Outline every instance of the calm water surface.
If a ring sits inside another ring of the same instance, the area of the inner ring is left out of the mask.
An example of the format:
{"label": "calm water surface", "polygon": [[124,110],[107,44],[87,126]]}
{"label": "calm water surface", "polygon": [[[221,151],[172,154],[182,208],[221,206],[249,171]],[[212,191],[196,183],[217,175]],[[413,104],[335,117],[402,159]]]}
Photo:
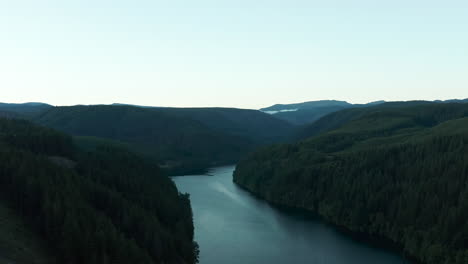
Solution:
{"label": "calm water surface", "polygon": [[186,176],[173,178],[179,190],[190,194],[194,214],[195,232],[195,238],[200,246],[200,264],[310,264],[397,264],[408,263],[398,255],[381,249],[377,249],[363,243],[355,241],[321,221],[311,217],[287,213],[271,206],[265,202],[256,198],[233,183],[232,176],[235,166],[213,168],[207,175]]}

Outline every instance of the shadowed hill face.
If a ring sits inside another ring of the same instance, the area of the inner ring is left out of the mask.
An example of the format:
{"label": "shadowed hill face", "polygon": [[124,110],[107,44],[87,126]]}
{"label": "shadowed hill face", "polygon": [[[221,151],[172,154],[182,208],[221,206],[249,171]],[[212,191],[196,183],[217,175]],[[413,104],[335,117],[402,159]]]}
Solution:
{"label": "shadowed hill face", "polygon": [[413,113],[419,113],[426,116],[426,119],[430,119],[431,114],[437,114],[438,111],[454,111],[454,115],[459,111],[463,111],[463,104],[453,103],[436,103],[424,101],[411,101],[407,102],[393,102],[381,104],[369,107],[348,109],[332,113],[325,116],[311,124],[304,126],[296,131],[294,138],[299,140],[314,136],[339,128],[347,123],[360,118],[366,115],[374,114],[375,115],[380,112],[391,111],[393,110],[394,113],[398,112],[403,115],[412,115]]}
{"label": "shadowed hill face", "polygon": [[56,263],[51,252],[50,246],[42,240],[40,236],[28,225],[26,221],[19,216],[18,213],[11,209],[8,202],[5,201],[0,198],[0,263],[4,264],[54,264]]}
{"label": "shadowed hill face", "polygon": [[[351,108],[363,108],[379,106],[390,107],[394,107],[435,103],[460,103],[467,102],[467,98],[462,100],[448,100],[444,101],[438,100],[433,102],[427,101],[419,101],[393,102],[387,103],[384,101],[377,101],[364,104],[352,104],[342,101],[331,100],[315,101],[293,104],[278,104],[270,107],[259,109],[262,111],[271,114],[276,117],[294,124],[298,125],[313,126],[313,123],[321,118],[326,116],[332,113]],[[306,132],[304,136],[308,136]],[[359,110],[355,113],[362,111]]]}
{"label": "shadowed hill face", "polygon": [[[76,147],[74,140],[69,136],[49,128],[34,125],[26,120],[0,119],[0,200],[0,206],[5,201],[41,238],[51,248],[59,263],[196,263],[197,248],[193,241],[193,230],[192,215],[188,196],[179,193],[173,182],[160,171],[157,165],[125,149],[103,144],[83,151]],[[7,245],[13,254],[4,255],[0,252],[0,261],[4,258],[18,260],[24,255],[35,253],[21,248],[28,237],[16,236],[17,241],[8,241]],[[15,221],[12,217],[2,214],[9,220]],[[0,244],[0,251],[5,248]]]}
{"label": "shadowed hill face", "polygon": [[18,104],[0,103],[0,112],[5,112],[14,113],[20,116],[22,115],[23,116],[28,117],[30,116],[38,113],[52,107],[52,106],[47,104],[41,103],[30,103]]}
{"label": "shadowed hill face", "polygon": [[311,123],[330,113],[336,112],[341,110],[350,108],[352,106],[326,106],[322,107],[319,107],[307,109],[300,109],[292,111],[288,111],[278,112],[272,115],[278,118],[290,122],[297,125],[301,125]]}
{"label": "shadowed hill face", "polygon": [[329,122],[336,121],[337,130],[329,127],[317,135],[296,143],[270,146],[253,153],[239,163],[234,174],[234,181],[257,195],[277,204],[307,209],[319,214],[329,221],[352,231],[385,238],[394,243],[411,256],[424,263],[432,264],[447,263],[465,263],[468,256],[466,249],[468,227],[466,223],[468,204],[468,173],[468,103],[424,103],[392,103],[385,106],[366,109],[351,109],[326,116]]}
{"label": "shadowed hill face", "polygon": [[293,104],[279,104],[271,106],[272,107],[262,108],[261,111],[271,114],[280,119],[285,120],[294,124],[298,125],[302,125],[314,122],[315,121],[328,114],[345,109],[360,107],[364,107],[379,104],[383,102],[375,102],[363,105],[351,104],[344,101],[328,100],[323,100],[321,101],[315,101]]}
{"label": "shadowed hill face", "polygon": [[159,110],[162,112],[188,118],[198,121],[211,128],[224,133],[248,138],[257,142],[266,143],[271,143],[283,140],[291,133],[293,126],[288,122],[274,118],[269,115],[257,110],[238,109],[230,108],[168,108]]}
{"label": "shadowed hill face", "polygon": [[14,112],[6,111],[0,111],[0,118],[19,118],[20,116],[20,115]]}
{"label": "shadowed hill face", "polygon": [[219,164],[234,162],[241,156],[259,144],[275,142],[286,137],[292,126],[285,122],[258,111],[254,111],[235,109],[213,108],[201,109],[153,108],[149,109],[129,106],[76,106],[72,107],[59,107],[53,108],[36,117],[35,122],[78,136],[97,137],[110,139],[129,143],[133,149],[157,158],[163,166],[168,168],[175,173],[182,173],[186,171],[195,171]]}
{"label": "shadowed hill face", "polygon": [[265,112],[272,111],[281,111],[297,109],[298,110],[311,109],[325,107],[344,107],[351,106],[351,104],[344,101],[328,100],[323,100],[319,101],[313,101],[300,103],[288,104],[278,104],[268,107],[260,109],[260,110]]}

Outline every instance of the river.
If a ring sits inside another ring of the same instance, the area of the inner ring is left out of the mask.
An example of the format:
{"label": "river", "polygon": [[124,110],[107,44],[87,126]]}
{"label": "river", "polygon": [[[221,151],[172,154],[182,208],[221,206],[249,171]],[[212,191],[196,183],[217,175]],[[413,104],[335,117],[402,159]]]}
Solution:
{"label": "river", "polygon": [[232,182],[232,176],[235,166],[212,168],[206,175],[181,176],[173,178],[179,190],[190,194],[194,216],[195,232],[195,240],[200,244],[200,264],[331,264],[402,264],[408,262],[395,253],[373,247],[364,243],[356,241],[346,235],[341,233],[331,226],[316,218],[303,214],[287,212],[273,207],[264,201],[258,199],[242,189]]}

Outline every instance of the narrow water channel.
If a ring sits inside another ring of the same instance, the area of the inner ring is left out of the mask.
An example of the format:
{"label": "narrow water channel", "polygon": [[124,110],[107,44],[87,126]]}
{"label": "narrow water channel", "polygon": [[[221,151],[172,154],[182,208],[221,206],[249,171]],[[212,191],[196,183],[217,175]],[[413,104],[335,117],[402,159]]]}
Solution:
{"label": "narrow water channel", "polygon": [[234,165],[212,169],[207,175],[186,176],[173,178],[179,190],[190,194],[194,216],[195,230],[195,238],[200,246],[200,264],[317,264],[397,264],[408,263],[401,257],[394,253],[356,241],[339,232],[319,219],[296,213],[290,213],[278,209],[244,191],[232,182],[232,174],[235,169]]}

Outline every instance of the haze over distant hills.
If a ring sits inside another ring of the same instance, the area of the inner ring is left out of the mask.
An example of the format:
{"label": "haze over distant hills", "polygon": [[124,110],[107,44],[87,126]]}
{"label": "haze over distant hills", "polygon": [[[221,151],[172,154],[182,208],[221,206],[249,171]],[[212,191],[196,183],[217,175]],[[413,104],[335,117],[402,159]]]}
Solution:
{"label": "haze over distant hills", "polygon": [[297,125],[301,125],[313,122],[330,113],[345,109],[356,107],[362,107],[374,105],[379,104],[385,101],[381,101],[365,104],[351,104],[345,101],[329,100],[321,100],[319,101],[312,101],[300,103],[290,104],[276,104],[272,106],[260,109],[262,111],[273,115],[278,118],[282,119]]}
{"label": "haze over distant hills", "polygon": [[[301,103],[285,104],[276,104],[272,106],[260,109],[260,111],[271,114],[280,119],[285,120],[293,124],[298,125],[309,124],[331,113],[344,109],[366,107],[373,106],[385,103],[387,101],[377,101],[364,104],[352,104],[345,101],[329,100],[320,100],[318,101],[310,101]],[[461,100],[457,99],[451,100],[437,100],[434,102],[443,102],[447,103],[452,102],[461,102],[468,101],[468,99]]]}
{"label": "haze over distant hills", "polygon": [[3,116],[12,117],[20,115],[27,116],[31,116],[51,107],[53,107],[51,105],[43,103],[31,102],[27,103],[23,103],[19,104],[11,103],[0,103],[0,116]]}

